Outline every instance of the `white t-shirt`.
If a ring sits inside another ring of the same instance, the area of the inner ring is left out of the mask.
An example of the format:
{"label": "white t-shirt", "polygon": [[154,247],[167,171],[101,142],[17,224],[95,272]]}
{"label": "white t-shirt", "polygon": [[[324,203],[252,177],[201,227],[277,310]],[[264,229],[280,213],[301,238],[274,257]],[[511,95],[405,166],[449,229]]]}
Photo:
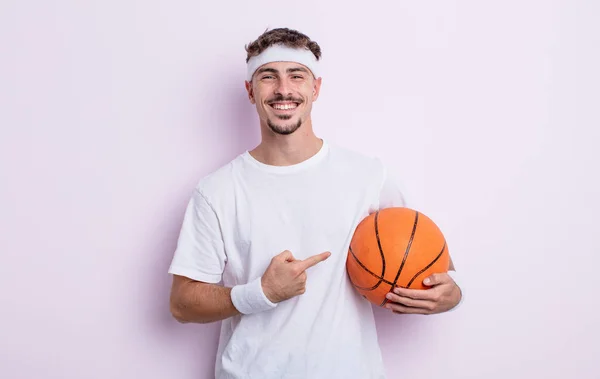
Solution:
{"label": "white t-shirt", "polygon": [[405,205],[402,193],[388,177],[380,160],[323,141],[323,146],[315,155],[300,163],[288,166],[270,166],[257,161],[246,151],[227,164],[200,180],[188,205],[175,254],[169,272],[205,282],[222,284],[228,287],[246,283],[263,275],[273,256],[289,249],[297,260],[327,251],[332,253],[328,259],[307,270],[306,293],[279,303],[275,308],[257,313],[232,317],[222,321],[215,371],[216,379],[257,378],[262,379],[383,379],[385,375],[371,304],[359,295],[348,279],[345,266],[350,242],[357,224],[370,213],[380,208]]}

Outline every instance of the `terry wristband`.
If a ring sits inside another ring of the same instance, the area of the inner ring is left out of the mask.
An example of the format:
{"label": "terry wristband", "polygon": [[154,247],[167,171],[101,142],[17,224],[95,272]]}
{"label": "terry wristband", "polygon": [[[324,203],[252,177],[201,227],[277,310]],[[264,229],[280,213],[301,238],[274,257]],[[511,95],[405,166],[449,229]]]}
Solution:
{"label": "terry wristband", "polygon": [[277,304],[270,301],[264,293],[262,288],[261,277],[259,277],[246,284],[234,286],[231,291],[231,299],[236,309],[243,314],[252,314],[276,308]]}
{"label": "terry wristband", "polygon": [[461,292],[461,298],[458,304],[453,308],[450,310],[453,310],[463,303],[464,295],[464,290],[461,285],[462,284],[461,282],[460,275],[458,275],[456,271],[452,270],[450,270],[446,273],[452,278],[459,288]]}

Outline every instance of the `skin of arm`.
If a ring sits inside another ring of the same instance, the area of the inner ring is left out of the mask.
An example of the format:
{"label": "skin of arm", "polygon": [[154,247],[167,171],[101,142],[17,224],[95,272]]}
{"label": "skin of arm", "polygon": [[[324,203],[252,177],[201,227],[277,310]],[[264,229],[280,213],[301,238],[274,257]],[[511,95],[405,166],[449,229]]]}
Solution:
{"label": "skin of arm", "polygon": [[171,313],[176,320],[181,323],[209,323],[219,321],[240,314],[240,313],[234,306],[231,299],[231,288],[224,287],[220,285],[196,281],[186,277],[175,275],[174,274],[170,298],[170,309]]}
{"label": "skin of arm", "polygon": [[[222,320],[240,314],[231,299],[231,288],[193,280],[184,276],[174,275],[170,299],[170,309],[174,318],[181,323],[208,323]],[[331,252],[324,252],[302,260],[297,260],[289,250],[285,250],[272,259],[261,279],[261,283],[265,296],[271,301],[277,303],[305,293],[307,276],[305,271],[330,257]]]}

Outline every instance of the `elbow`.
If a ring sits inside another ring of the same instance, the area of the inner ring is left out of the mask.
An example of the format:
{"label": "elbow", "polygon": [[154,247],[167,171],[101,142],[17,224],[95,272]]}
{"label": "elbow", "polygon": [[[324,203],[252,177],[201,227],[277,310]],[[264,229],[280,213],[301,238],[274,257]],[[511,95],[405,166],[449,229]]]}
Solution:
{"label": "elbow", "polygon": [[173,318],[178,322],[183,324],[188,323],[191,321],[186,317],[184,310],[185,307],[179,303],[176,302],[172,300],[170,303],[170,312]]}
{"label": "elbow", "polygon": [[209,320],[207,320],[203,317],[198,317],[198,315],[193,318],[189,316],[188,312],[186,312],[186,308],[184,304],[175,302],[171,302],[170,307],[170,312],[173,318],[178,322],[182,324],[193,323],[205,324],[212,322]]}
{"label": "elbow", "polygon": [[183,316],[182,312],[180,310],[177,306],[171,305],[170,308],[170,312],[172,316],[177,322],[182,323],[187,323],[187,322]]}

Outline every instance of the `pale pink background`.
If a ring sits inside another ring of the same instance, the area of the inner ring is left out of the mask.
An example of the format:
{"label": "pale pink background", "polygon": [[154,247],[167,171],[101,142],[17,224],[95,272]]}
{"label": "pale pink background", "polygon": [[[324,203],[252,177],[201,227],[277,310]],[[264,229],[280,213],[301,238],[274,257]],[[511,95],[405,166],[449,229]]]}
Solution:
{"label": "pale pink background", "polygon": [[305,32],[322,44],[324,60],[322,95],[313,112],[317,134],[352,148],[382,156],[405,186],[415,206],[434,219],[444,232],[466,289],[466,302],[455,312],[434,316],[395,316],[377,309],[378,330],[389,377],[417,379],[599,378],[598,271],[600,248],[598,243],[600,104],[598,1],[484,1],[278,2],[133,1],[129,0],[81,1],[4,0],[0,6],[0,377],[5,379],[210,378],[213,371],[218,325],[180,325],[171,318],[168,308],[170,278],[167,271],[186,204],[196,180],[259,142],[257,119],[244,94],[244,45],[268,27],[290,26]]}

